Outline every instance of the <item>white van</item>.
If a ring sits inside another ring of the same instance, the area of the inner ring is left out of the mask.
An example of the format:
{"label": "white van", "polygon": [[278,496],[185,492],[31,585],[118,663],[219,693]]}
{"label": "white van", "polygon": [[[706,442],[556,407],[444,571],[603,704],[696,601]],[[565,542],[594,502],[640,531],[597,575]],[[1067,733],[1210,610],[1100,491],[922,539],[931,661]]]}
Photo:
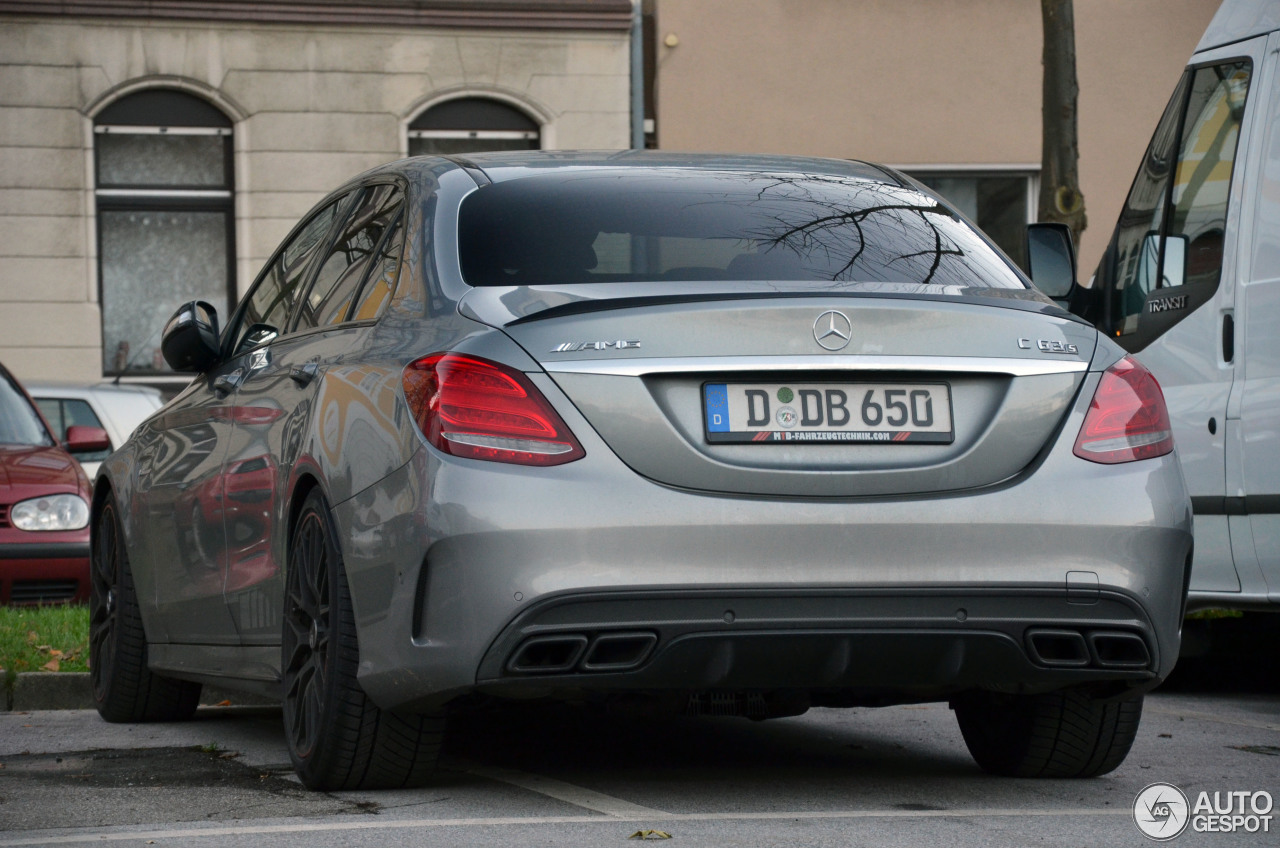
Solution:
{"label": "white van", "polygon": [[1280,0],[1226,0],[1204,34],[1156,129],[1091,287],[1072,289],[1069,308],[1109,334],[1156,375],[1164,390],[1193,503],[1195,544],[1188,608],[1280,609]]}

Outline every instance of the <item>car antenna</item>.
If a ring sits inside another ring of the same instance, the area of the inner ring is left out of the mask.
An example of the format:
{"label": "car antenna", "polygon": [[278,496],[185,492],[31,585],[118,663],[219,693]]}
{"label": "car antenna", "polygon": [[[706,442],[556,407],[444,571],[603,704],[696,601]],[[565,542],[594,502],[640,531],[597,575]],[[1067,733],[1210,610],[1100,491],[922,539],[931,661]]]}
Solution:
{"label": "car antenna", "polygon": [[[134,363],[143,350],[149,346],[159,332],[163,329],[163,324],[160,328],[152,333],[132,356],[128,358],[118,370],[114,378],[111,382],[112,385],[119,386],[123,375]],[[127,341],[122,340],[120,344],[126,345],[124,353],[127,353]],[[121,351],[117,348],[117,361],[119,360]]]}

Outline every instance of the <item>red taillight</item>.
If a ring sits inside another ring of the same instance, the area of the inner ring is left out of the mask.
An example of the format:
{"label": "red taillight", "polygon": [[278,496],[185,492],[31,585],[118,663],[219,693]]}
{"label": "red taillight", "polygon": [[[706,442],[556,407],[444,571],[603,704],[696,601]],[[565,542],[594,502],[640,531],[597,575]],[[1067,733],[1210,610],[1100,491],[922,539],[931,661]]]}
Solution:
{"label": "red taillight", "polygon": [[1103,373],[1074,447],[1074,455],[1093,462],[1113,464],[1157,457],[1170,453],[1174,447],[1171,425],[1162,392],[1154,376],[1136,361],[1126,356]]}
{"label": "red taillight", "polygon": [[585,456],[584,450],[549,403],[522,372],[480,358],[450,353],[429,355],[408,365],[403,372],[403,386],[408,404],[422,433],[434,447],[453,456],[525,465],[544,466],[564,464]]}

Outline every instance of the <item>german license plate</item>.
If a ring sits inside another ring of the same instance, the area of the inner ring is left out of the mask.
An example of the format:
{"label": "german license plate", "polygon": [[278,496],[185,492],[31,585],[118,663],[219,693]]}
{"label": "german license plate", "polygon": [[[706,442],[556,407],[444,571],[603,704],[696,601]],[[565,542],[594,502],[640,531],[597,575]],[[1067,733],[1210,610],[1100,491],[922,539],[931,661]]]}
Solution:
{"label": "german license plate", "polygon": [[865,382],[851,383],[706,383],[703,387],[705,432],[709,443],[923,443],[946,444],[954,440],[950,391],[948,383]]}

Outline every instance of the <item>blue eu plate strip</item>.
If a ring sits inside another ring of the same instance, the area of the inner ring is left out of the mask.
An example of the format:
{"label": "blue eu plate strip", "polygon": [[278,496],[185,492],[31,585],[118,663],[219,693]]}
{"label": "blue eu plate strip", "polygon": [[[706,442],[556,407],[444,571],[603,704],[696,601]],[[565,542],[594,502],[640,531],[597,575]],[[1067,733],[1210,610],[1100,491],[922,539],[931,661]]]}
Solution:
{"label": "blue eu plate strip", "polygon": [[707,426],[708,432],[729,432],[730,428],[728,411],[727,388],[726,384],[706,384],[705,389],[705,401]]}

